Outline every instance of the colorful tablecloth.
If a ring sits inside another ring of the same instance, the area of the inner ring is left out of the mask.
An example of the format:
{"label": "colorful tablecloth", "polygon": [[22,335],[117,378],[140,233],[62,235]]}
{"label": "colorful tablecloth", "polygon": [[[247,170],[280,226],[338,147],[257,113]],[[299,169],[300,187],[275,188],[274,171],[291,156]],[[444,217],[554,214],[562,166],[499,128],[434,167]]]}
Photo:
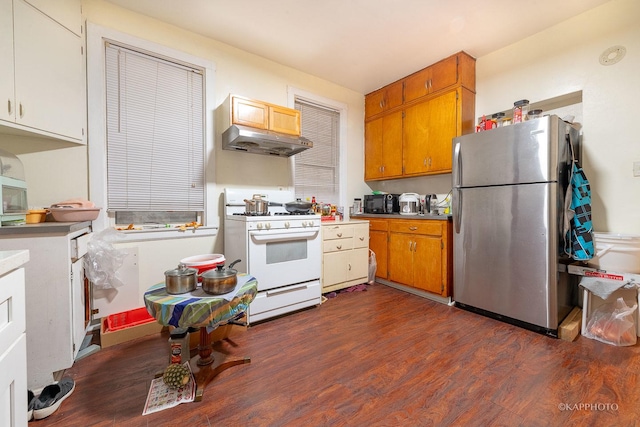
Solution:
{"label": "colorful tablecloth", "polygon": [[253,277],[246,274],[238,274],[237,292],[229,300],[222,297],[208,294],[199,287],[193,292],[177,295],[167,294],[164,281],[149,288],[144,295],[144,299],[147,310],[158,322],[165,326],[184,327],[198,327],[215,326],[233,319],[241,313],[245,312],[257,293],[257,280]]}

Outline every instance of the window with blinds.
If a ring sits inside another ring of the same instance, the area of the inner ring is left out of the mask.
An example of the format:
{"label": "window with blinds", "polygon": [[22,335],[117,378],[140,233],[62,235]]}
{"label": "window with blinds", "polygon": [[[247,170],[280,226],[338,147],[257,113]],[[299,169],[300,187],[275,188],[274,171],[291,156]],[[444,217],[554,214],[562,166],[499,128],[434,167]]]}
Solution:
{"label": "window with blinds", "polygon": [[203,70],[110,43],[105,43],[106,84],[107,172],[107,210],[116,213],[116,224],[152,222],[165,223],[194,221],[202,217],[205,207],[204,83]]}
{"label": "window with blinds", "polygon": [[336,110],[315,104],[304,100],[296,99],[294,108],[301,111],[301,134],[313,142],[313,148],[295,155],[294,177],[295,197],[304,200],[315,197],[317,202],[339,204],[339,134],[340,113]]}

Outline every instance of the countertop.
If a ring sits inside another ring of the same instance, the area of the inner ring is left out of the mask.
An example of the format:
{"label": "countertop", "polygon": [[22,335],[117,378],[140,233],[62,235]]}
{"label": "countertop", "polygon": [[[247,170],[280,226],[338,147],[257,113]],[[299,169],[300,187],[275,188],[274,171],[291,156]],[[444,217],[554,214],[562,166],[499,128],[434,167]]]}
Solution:
{"label": "countertop", "polygon": [[358,214],[354,215],[350,215],[352,219],[361,219],[374,218],[387,219],[410,220],[438,220],[449,221],[452,219],[452,215],[436,215],[432,214],[418,215],[412,215],[390,214]]}
{"label": "countertop", "polygon": [[20,267],[29,261],[29,250],[11,250],[9,251],[0,251],[0,276],[1,276],[15,269]]}
{"label": "countertop", "polygon": [[15,226],[0,226],[0,237],[5,237],[10,236],[19,237],[32,235],[53,234],[67,234],[91,226],[91,221],[84,221],[82,222],[45,222],[33,224],[26,224]]}
{"label": "countertop", "polygon": [[321,224],[323,226],[337,225],[344,224],[365,223],[367,222],[367,220],[363,218],[364,219],[359,219],[351,217],[351,219],[349,220],[336,220],[322,221]]}

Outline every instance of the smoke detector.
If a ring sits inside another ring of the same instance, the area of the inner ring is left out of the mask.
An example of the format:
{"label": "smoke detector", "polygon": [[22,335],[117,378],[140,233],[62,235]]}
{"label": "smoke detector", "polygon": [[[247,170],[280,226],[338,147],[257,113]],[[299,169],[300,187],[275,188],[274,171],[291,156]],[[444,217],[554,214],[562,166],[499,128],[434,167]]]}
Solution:
{"label": "smoke detector", "polygon": [[614,46],[605,50],[600,56],[599,61],[601,64],[606,66],[615,64],[622,60],[626,53],[626,48],[623,46]]}

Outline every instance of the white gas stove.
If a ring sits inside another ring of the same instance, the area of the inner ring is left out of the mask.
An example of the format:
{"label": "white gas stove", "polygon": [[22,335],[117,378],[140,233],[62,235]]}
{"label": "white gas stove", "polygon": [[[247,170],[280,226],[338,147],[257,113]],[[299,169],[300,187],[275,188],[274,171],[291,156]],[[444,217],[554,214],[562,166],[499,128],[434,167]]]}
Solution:
{"label": "white gas stove", "polygon": [[[320,273],[321,269],[321,217],[312,213],[294,214],[287,212],[284,204],[295,200],[292,191],[237,188],[225,189],[224,255],[229,260],[242,259],[235,268],[256,277],[258,284],[258,294],[250,306],[248,319],[249,323],[270,318],[321,303]],[[256,195],[260,195],[262,199],[269,202],[267,215],[247,215],[245,199],[251,199]]]}

